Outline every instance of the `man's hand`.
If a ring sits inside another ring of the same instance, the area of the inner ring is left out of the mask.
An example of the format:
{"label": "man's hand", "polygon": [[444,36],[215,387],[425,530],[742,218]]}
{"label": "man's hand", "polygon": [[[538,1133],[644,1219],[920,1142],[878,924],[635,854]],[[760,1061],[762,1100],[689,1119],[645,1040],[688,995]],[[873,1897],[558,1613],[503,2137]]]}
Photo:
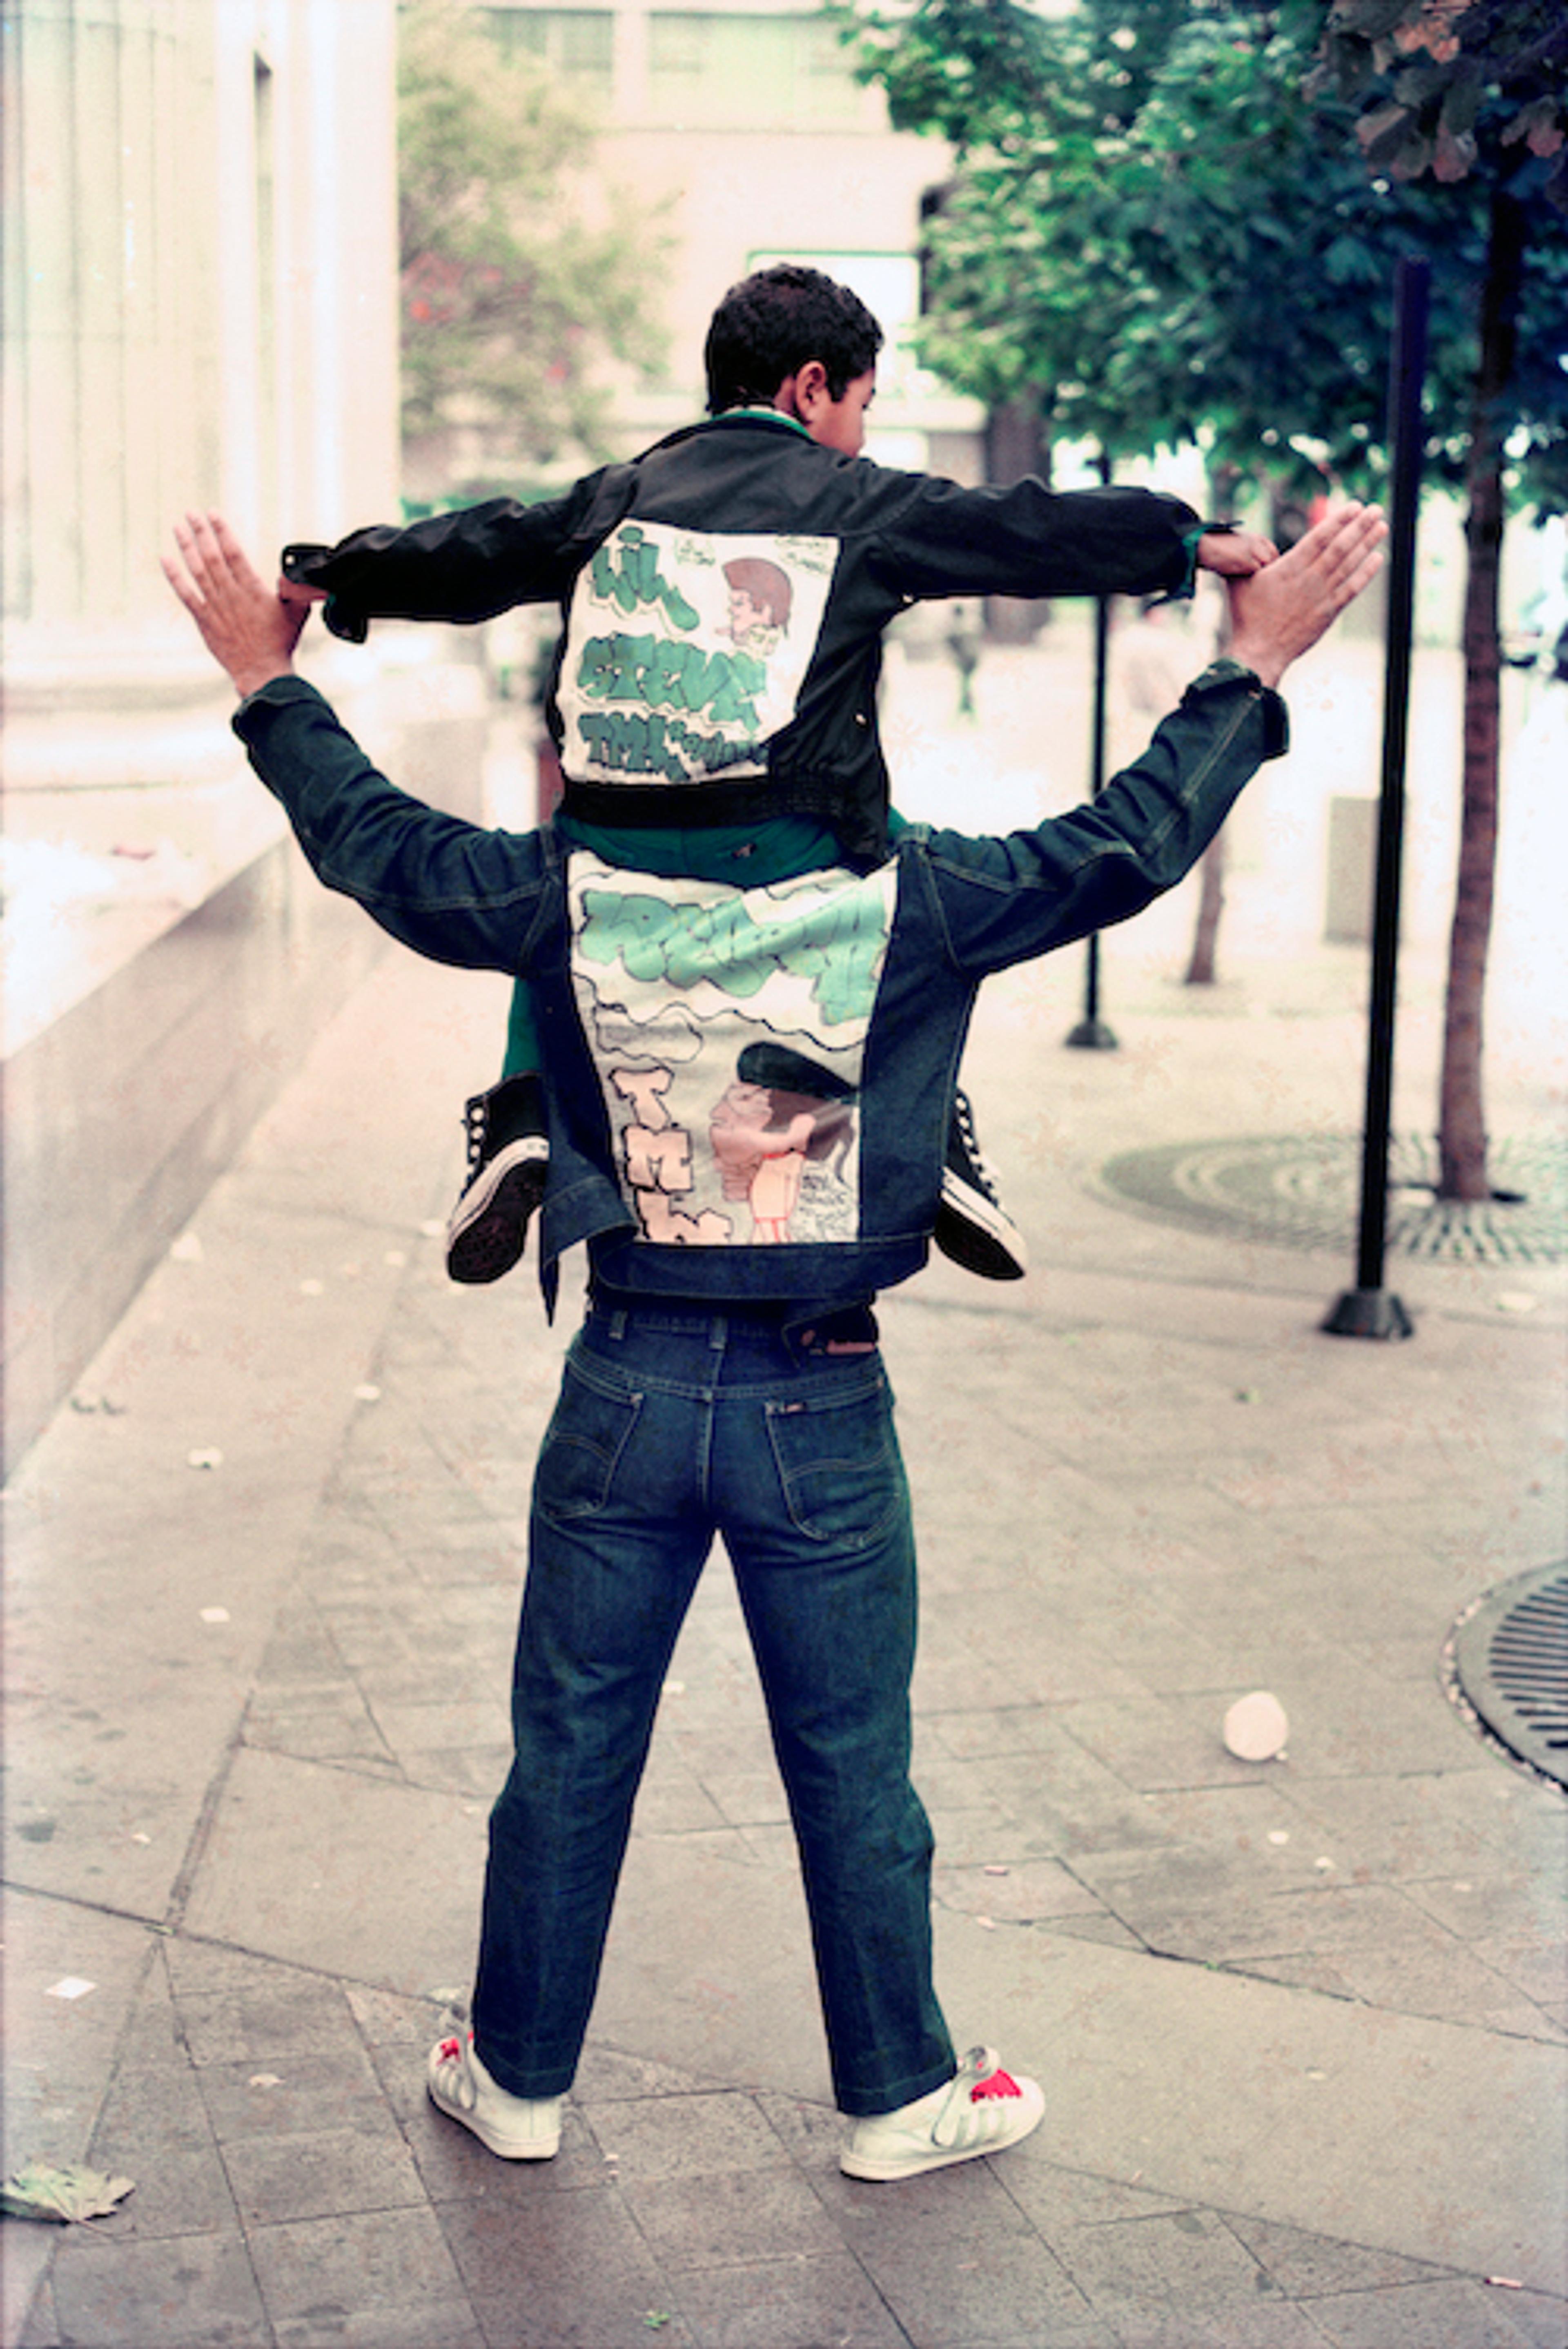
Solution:
{"label": "man's hand", "polygon": [[1339,614],[1360,594],[1381,566],[1387,525],[1380,509],[1354,502],[1332,510],[1287,553],[1254,574],[1227,582],[1233,627],[1227,656],[1253,669],[1268,686],[1276,686],[1290,663],[1318,641]]}
{"label": "man's hand", "polygon": [[181,559],[160,558],[170,586],[191,616],[205,645],[243,698],[272,679],[293,673],[293,653],[308,616],[309,604],[284,600],[265,586],[221,515],[191,513],[173,528]]}
{"label": "man's hand", "polygon": [[1226,578],[1246,577],[1278,559],[1278,550],[1271,540],[1245,529],[1205,532],[1197,543],[1196,567]]}

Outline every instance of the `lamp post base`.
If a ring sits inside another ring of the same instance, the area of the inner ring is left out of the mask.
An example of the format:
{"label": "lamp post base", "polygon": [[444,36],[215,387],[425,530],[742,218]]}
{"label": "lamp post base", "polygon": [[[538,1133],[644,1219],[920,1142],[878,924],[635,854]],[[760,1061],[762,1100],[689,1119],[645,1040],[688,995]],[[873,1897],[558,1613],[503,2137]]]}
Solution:
{"label": "lamp post base", "polygon": [[1325,1333],[1389,1340],[1414,1336],[1414,1325],[1398,1297],[1385,1288],[1366,1289],[1358,1288],[1345,1292],[1320,1325]]}
{"label": "lamp post base", "polygon": [[1084,1019],[1069,1032],[1064,1042],[1070,1048],[1099,1050],[1119,1050],[1119,1040],[1107,1024],[1095,1016]]}

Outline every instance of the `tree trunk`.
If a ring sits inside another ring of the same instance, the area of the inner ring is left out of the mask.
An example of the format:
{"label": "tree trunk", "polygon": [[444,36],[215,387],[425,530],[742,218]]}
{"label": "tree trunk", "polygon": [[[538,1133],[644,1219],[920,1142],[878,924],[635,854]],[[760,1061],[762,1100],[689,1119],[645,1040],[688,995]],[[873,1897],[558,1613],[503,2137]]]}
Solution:
{"label": "tree trunk", "polygon": [[1500,683],[1499,584],[1504,512],[1499,407],[1512,373],[1518,305],[1525,244],[1525,212],[1517,200],[1499,191],[1491,198],[1486,276],[1481,297],[1480,345],[1468,470],[1467,574],[1463,629],[1464,674],[1463,779],[1458,879],[1450,942],[1439,1099],[1438,1196],[1459,1201],[1480,1201],[1491,1197],[1482,1084],[1482,1017],[1488,949],[1493,906],[1498,822]]}
{"label": "tree trunk", "polygon": [[[1212,985],[1216,982],[1218,933],[1224,902],[1223,884],[1228,858],[1227,841],[1222,828],[1203,855],[1200,868],[1200,899],[1190,957],[1182,983],[1189,986]],[[1218,466],[1211,474],[1212,519],[1223,519],[1234,498],[1242,475],[1237,468]],[[1228,604],[1219,629],[1216,650],[1222,654],[1230,640]]]}
{"label": "tree trunk", "polygon": [[[1041,394],[1032,387],[991,411],[986,420],[985,451],[986,483],[1006,487],[1031,474],[1049,481],[1051,452],[1045,429]],[[982,606],[985,636],[992,644],[1006,646],[1033,645],[1049,614],[1049,603],[1042,598],[985,597]]]}
{"label": "tree trunk", "polygon": [[1216,941],[1224,901],[1223,884],[1227,855],[1227,839],[1222,829],[1202,856],[1200,870],[1201,888],[1198,912],[1189,962],[1182,983],[1189,986],[1215,984],[1216,973]]}

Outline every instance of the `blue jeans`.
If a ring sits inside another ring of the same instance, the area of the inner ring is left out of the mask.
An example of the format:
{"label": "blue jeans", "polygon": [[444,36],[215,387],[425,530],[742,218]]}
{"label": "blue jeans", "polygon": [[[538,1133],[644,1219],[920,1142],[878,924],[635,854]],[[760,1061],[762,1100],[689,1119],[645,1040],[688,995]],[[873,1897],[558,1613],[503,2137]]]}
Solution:
{"label": "blue jeans", "polygon": [[930,1904],[931,1828],[909,1777],[916,1600],[913,1526],[888,1388],[869,1318],[860,1350],[838,1353],[766,1316],[594,1308],[573,1344],[537,1470],[514,1680],[515,1762],[493,1811],[473,2021],[478,2051],[500,2086],[536,2098],[569,2088],[583,2044],[652,1724],[676,1640],[716,1533],[724,1539],[753,1646],[801,1861],[835,2091],[841,2110],[858,2116],[888,2111],[941,2085],[954,2070],[954,2050],[933,1989]]}

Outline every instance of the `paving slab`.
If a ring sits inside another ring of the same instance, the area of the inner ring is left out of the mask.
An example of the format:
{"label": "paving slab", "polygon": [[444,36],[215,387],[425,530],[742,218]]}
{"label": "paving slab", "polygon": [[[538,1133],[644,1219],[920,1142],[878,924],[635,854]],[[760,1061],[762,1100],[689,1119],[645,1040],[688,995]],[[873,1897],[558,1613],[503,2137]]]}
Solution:
{"label": "paving slab", "polygon": [[239,1752],[219,1795],[191,1888],[184,1924],[194,1935],[386,1988],[417,1993],[437,1984],[465,1981],[471,1967],[484,1862],[486,1805],[284,1754]]}
{"label": "paving slab", "polygon": [[1568,2154],[1562,2127],[1568,2064],[1563,2047],[1366,2006],[1047,1933],[991,1934],[944,1919],[938,1924],[939,1976],[956,2023],[970,2015],[989,2033],[1035,2050],[1049,2087],[1046,2122],[1017,2159],[1056,2158],[1171,2194],[1445,2265],[1513,2275],[1546,2292],[1568,2291]]}

